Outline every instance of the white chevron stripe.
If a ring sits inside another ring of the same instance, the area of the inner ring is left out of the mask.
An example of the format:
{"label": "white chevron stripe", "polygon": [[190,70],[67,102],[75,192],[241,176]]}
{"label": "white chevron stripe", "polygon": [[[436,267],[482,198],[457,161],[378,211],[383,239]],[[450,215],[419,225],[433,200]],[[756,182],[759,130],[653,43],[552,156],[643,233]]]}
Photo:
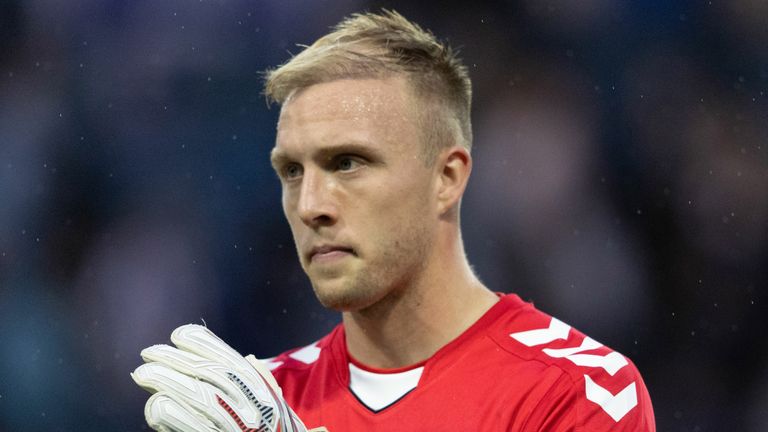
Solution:
{"label": "white chevron stripe", "polygon": [[604,345],[600,343],[589,337],[585,337],[580,346],[579,347],[555,349],[546,348],[542,350],[548,355],[552,357],[557,358],[567,357],[571,355],[579,353],[583,351],[599,348]]}
{"label": "white chevron stripe", "polygon": [[628,365],[628,363],[625,357],[619,353],[614,351],[604,356],[585,354],[576,354],[565,357],[577,365],[589,367],[601,367],[612,376],[616,374],[619,370]]}
{"label": "white chevron stripe", "polygon": [[587,399],[597,404],[610,416],[617,422],[621,420],[629,411],[637,405],[637,396],[636,385],[634,381],[614,396],[608,390],[595,383],[588,375],[584,375],[586,386],[586,395]]}
{"label": "white chevron stripe", "polygon": [[612,376],[619,370],[628,364],[626,358],[622,355],[616,352],[612,352],[606,355],[580,354],[581,352],[602,347],[603,345],[589,337],[585,337],[580,346],[572,348],[553,349],[547,348],[543,349],[543,352],[552,357],[557,358],[566,358],[579,366],[594,367],[601,367]]}
{"label": "white chevron stripe", "polygon": [[261,360],[266,366],[270,371],[271,371],[277,368],[283,364],[283,362],[281,361],[276,361],[274,357],[270,358]]}
{"label": "white chevron stripe", "polygon": [[317,345],[317,342],[302,348],[288,355],[289,356],[306,364],[310,364],[316,361],[319,357],[321,350]]}
{"label": "white chevron stripe", "polygon": [[530,347],[548,343],[558,339],[567,339],[571,327],[556,318],[553,317],[548,328],[544,328],[520,332],[510,334],[511,337]]}

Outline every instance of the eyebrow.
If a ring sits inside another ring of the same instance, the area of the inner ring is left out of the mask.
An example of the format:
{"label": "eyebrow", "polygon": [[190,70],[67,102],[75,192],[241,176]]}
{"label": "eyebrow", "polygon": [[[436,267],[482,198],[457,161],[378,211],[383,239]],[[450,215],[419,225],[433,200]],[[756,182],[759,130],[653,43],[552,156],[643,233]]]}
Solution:
{"label": "eyebrow", "polygon": [[[327,160],[337,155],[350,153],[375,158],[381,158],[381,153],[373,144],[361,142],[347,142],[340,144],[335,144],[323,147],[315,151],[311,158],[315,160]],[[289,161],[295,160],[285,151],[276,147],[271,151],[270,158],[273,168],[276,168]]]}
{"label": "eyebrow", "polygon": [[273,169],[277,169],[277,167],[282,165],[291,159],[288,156],[285,152],[280,150],[276,148],[273,148],[270,154],[270,159]]}

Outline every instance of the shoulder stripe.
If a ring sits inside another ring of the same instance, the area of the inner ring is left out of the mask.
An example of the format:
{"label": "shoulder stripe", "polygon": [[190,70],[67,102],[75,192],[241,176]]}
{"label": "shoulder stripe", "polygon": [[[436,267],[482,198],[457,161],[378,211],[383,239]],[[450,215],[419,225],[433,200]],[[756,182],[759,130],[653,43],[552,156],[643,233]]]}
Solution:
{"label": "shoulder stripe", "polygon": [[319,358],[321,350],[318,346],[317,342],[316,342],[289,354],[289,357],[302,362],[306,364],[310,364],[314,362]]}
{"label": "shoulder stripe", "polygon": [[545,328],[519,332],[510,334],[511,337],[530,347],[545,344],[560,339],[567,339],[569,333],[571,328],[570,326],[555,318],[552,318],[549,327]]}
{"label": "shoulder stripe", "polygon": [[[596,341],[590,337],[584,336],[579,346],[560,348],[550,348],[544,347],[540,350],[548,356],[554,358],[565,358],[578,366],[590,368],[602,368],[613,377],[620,370],[629,365],[628,360],[622,355],[606,347],[610,351],[607,355],[585,354],[583,352],[604,347],[602,343]],[[633,381],[615,395],[605,388],[594,382],[589,375],[584,374],[586,399],[595,403],[616,422],[620,420],[638,404],[638,399],[636,382]],[[555,318],[551,318],[549,327],[514,333],[510,334],[510,337],[529,347],[544,345],[559,339],[568,340],[571,327]]]}
{"label": "shoulder stripe", "polygon": [[621,420],[629,411],[636,406],[638,402],[635,382],[631,383],[615,395],[611,394],[608,390],[595,383],[588,375],[584,375],[587,399],[597,404],[610,416],[617,422]]}
{"label": "shoulder stripe", "polygon": [[260,360],[268,367],[266,368],[271,371],[281,366],[281,365],[285,362],[276,360],[275,361],[276,357]]}
{"label": "shoulder stripe", "polygon": [[543,350],[546,354],[552,357],[559,358],[566,357],[585,351],[602,347],[604,345],[600,343],[589,337],[585,337],[582,342],[580,346],[576,347],[559,349],[545,348]]}
{"label": "shoulder stripe", "polygon": [[618,352],[613,351],[604,356],[591,354],[579,354],[581,352],[602,347],[602,344],[589,337],[585,337],[579,347],[556,349],[546,348],[542,351],[551,357],[558,358],[566,358],[578,366],[595,367],[593,368],[601,367],[612,376],[616,374],[621,369],[628,364],[626,358]]}
{"label": "shoulder stripe", "polygon": [[579,366],[598,368],[602,368],[609,374],[613,376],[624,367],[628,365],[626,358],[618,352],[612,351],[612,352],[604,356],[588,354],[576,354],[568,356],[566,358]]}

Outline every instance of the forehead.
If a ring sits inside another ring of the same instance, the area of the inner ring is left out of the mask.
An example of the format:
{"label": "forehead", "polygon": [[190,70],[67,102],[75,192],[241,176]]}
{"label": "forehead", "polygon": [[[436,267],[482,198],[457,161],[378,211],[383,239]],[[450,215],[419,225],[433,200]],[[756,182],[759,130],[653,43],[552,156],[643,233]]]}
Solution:
{"label": "forehead", "polygon": [[297,92],[288,99],[282,107],[277,129],[276,150],[283,149],[287,150],[301,143],[328,143],[345,139],[354,140],[377,141],[396,139],[402,139],[402,134],[410,129],[414,128],[412,95],[404,78],[395,77],[384,79],[346,79],[313,85]]}
{"label": "forehead", "polygon": [[342,79],[313,85],[297,91],[288,98],[281,111],[280,121],[293,117],[304,115],[317,116],[323,114],[338,116],[357,116],[372,112],[403,108],[410,102],[410,93],[406,80],[401,77],[391,77],[383,79]]}

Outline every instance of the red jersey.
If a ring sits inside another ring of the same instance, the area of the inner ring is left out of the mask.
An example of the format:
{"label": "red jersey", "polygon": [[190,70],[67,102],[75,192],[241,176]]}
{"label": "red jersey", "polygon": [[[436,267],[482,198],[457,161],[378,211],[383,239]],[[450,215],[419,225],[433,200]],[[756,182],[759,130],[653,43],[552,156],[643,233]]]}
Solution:
{"label": "red jersey", "polygon": [[472,326],[425,361],[412,367],[393,370],[379,370],[356,363],[347,353],[343,324],[337,326],[331,333],[312,345],[287,352],[267,361],[289,404],[309,428],[326,426],[330,432],[387,431],[445,431],[590,432],[609,431],[654,432],[655,424],[650,398],[645,385],[636,367],[625,357],[556,319],[541,312],[515,295],[505,295]]}

